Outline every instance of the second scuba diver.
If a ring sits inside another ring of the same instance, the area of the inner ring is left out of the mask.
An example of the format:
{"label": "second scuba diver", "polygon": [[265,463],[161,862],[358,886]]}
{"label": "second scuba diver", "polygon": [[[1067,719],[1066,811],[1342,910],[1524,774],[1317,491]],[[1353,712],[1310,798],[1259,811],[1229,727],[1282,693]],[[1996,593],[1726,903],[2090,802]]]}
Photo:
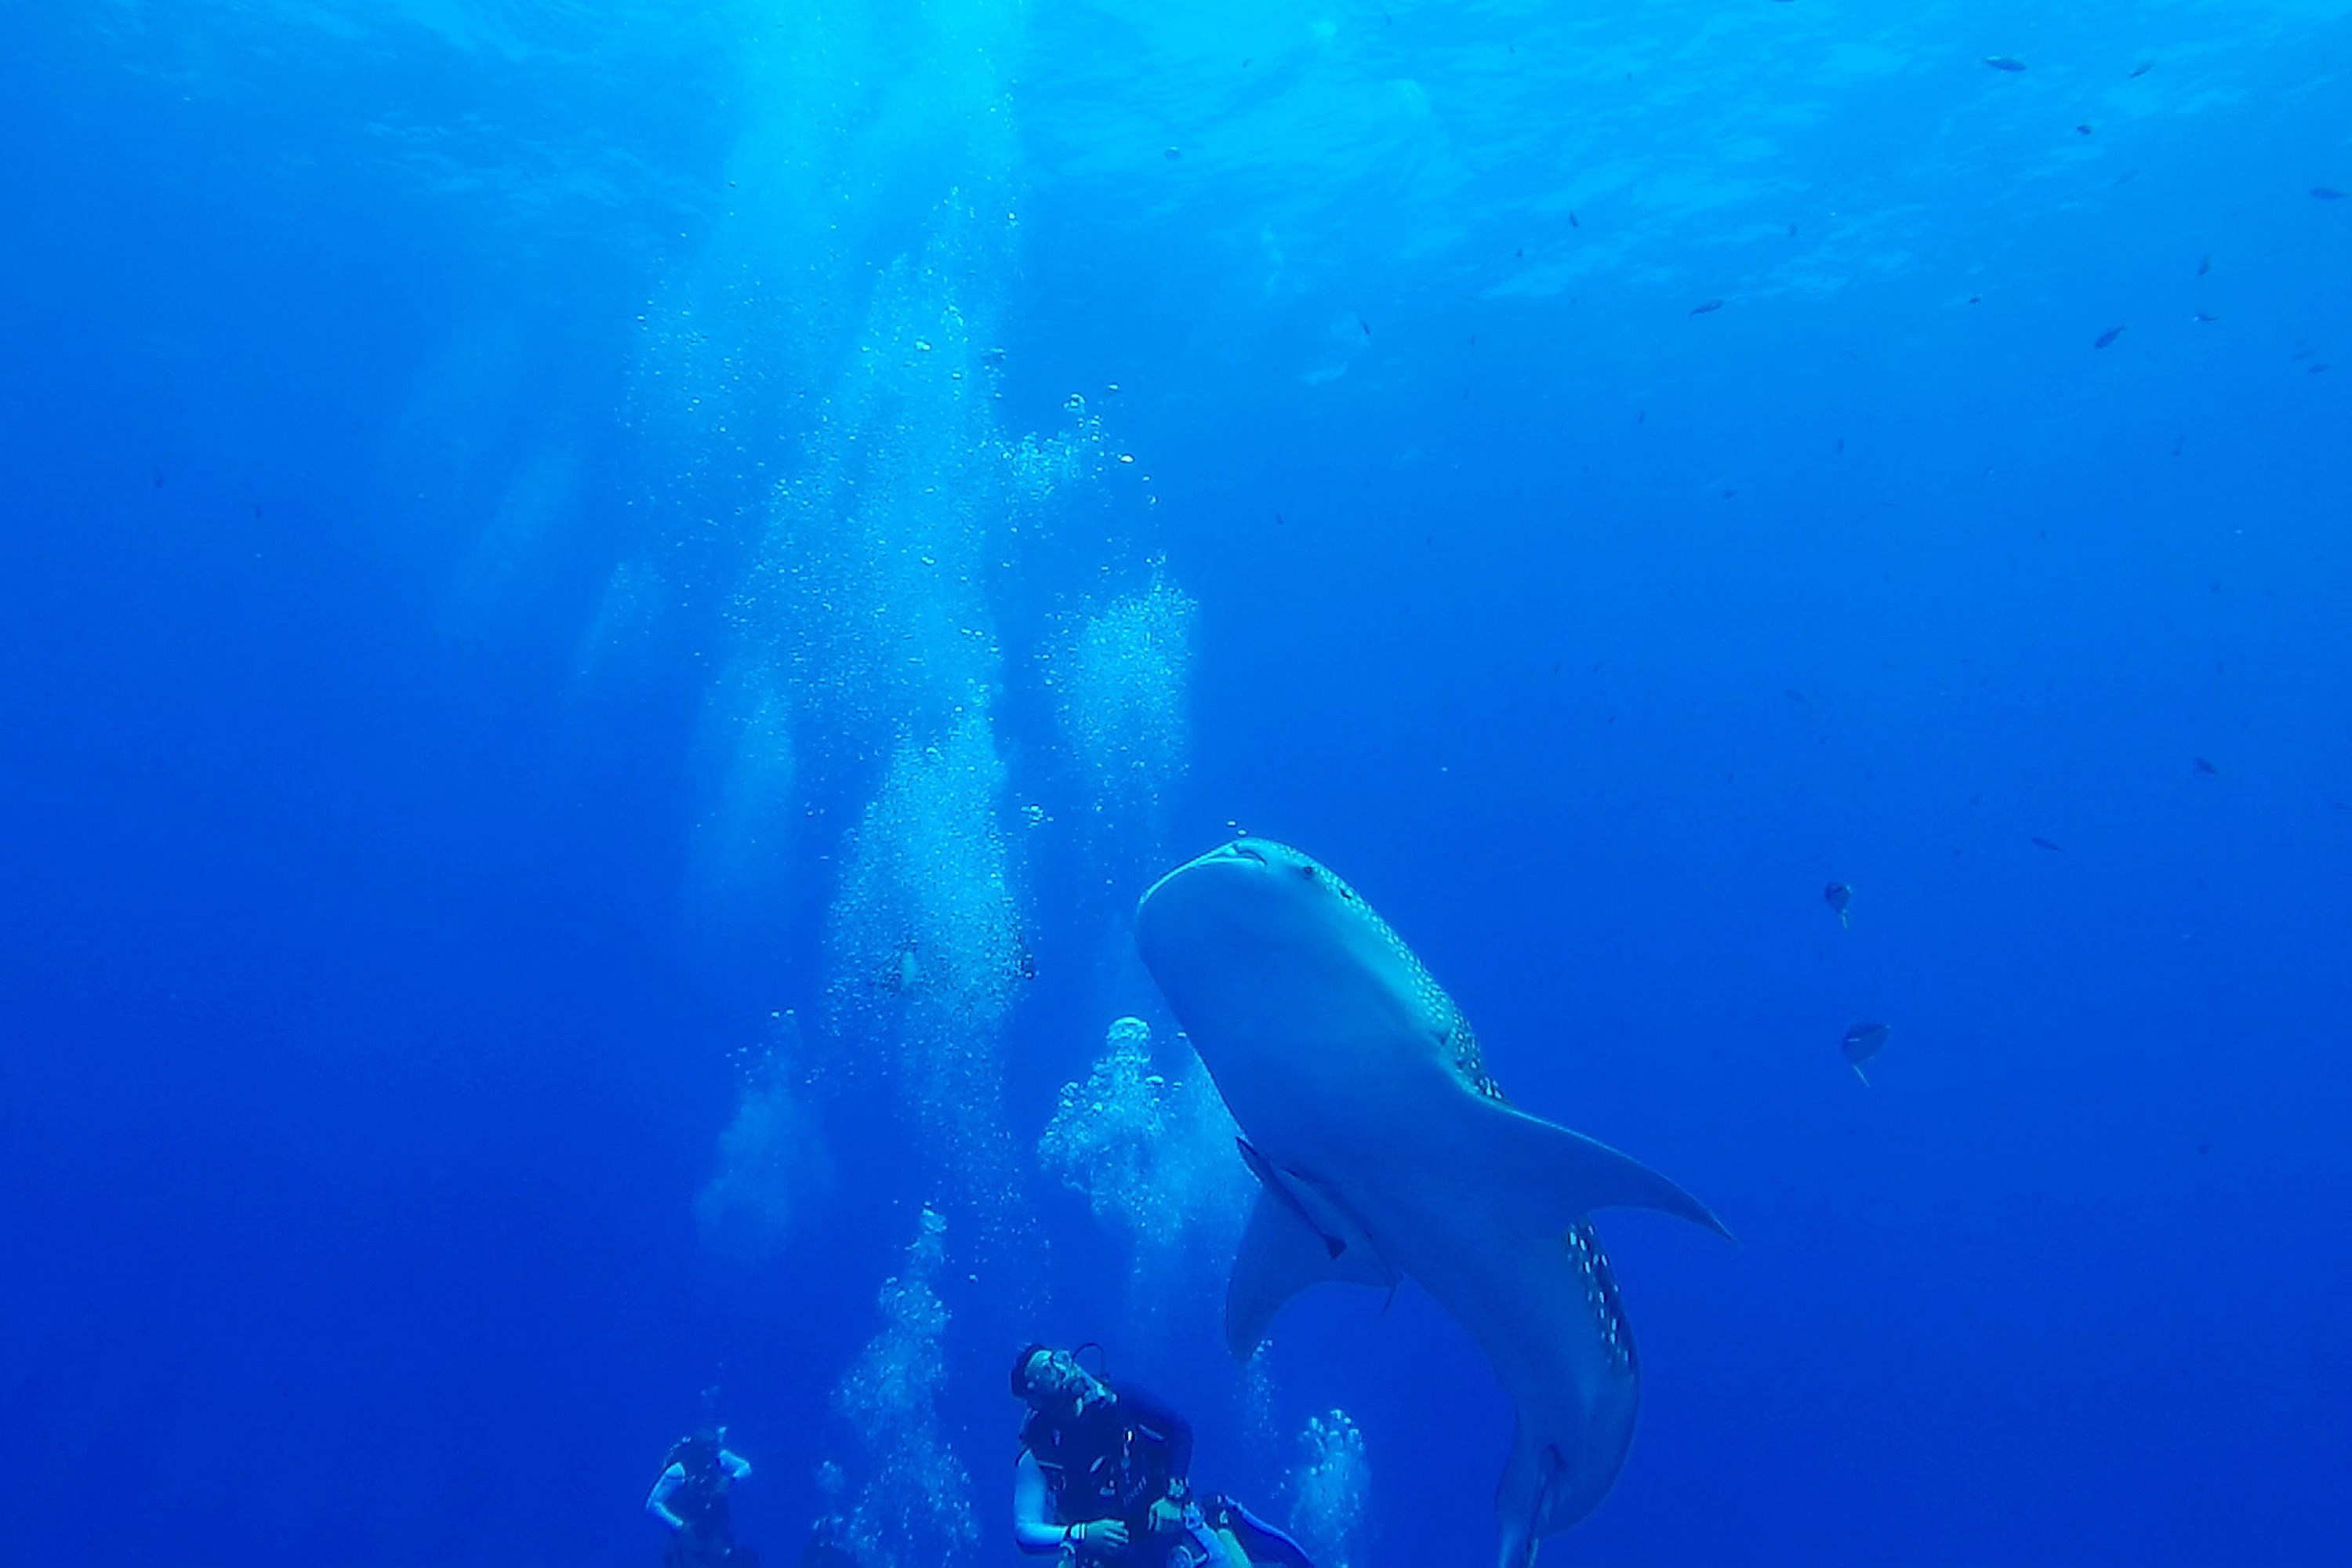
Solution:
{"label": "second scuba diver", "polygon": [[664,1557],[665,1568],[757,1568],[757,1554],[732,1542],[728,1492],[732,1483],[750,1475],[751,1465],[724,1446],[725,1427],[698,1429],[674,1444],[646,1501],[646,1510],[672,1532]]}
{"label": "second scuba diver", "polygon": [[1304,1552],[1294,1540],[1222,1496],[1194,1497],[1188,1479],[1193,1436],[1188,1422],[1170,1407],[1133,1384],[1108,1383],[1084,1368],[1071,1351],[1033,1343],[1020,1352],[1012,1367],[1011,1390],[1027,1406],[1014,1481],[1014,1537],[1025,1553],[1059,1555],[1065,1563],[1109,1563],[1123,1568],[1312,1568]]}

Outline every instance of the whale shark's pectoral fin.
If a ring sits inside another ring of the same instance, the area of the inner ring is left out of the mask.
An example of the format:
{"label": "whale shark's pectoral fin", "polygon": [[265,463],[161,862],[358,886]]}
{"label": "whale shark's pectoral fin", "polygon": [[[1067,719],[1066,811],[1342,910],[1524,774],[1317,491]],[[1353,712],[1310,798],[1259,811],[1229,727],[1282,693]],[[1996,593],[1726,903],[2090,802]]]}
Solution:
{"label": "whale shark's pectoral fin", "polygon": [[1309,1209],[1305,1197],[1244,1139],[1235,1138],[1235,1146],[1246,1166],[1261,1184],[1261,1198],[1274,1200],[1316,1237],[1329,1258],[1336,1260],[1345,1252],[1346,1240],[1332,1227],[1320,1222]]}
{"label": "whale shark's pectoral fin", "polygon": [[1469,1111],[1460,1129],[1460,1152],[1470,1168],[1486,1173],[1487,1189],[1514,1231],[1528,1237],[1558,1236],[1591,1209],[1624,1206],[1650,1208],[1684,1217],[1729,1238],[1731,1234],[1704,1205],[1668,1179],[1637,1161],[1591,1139],[1493,1100],[1465,1094]]}
{"label": "whale shark's pectoral fin", "polygon": [[1229,1349],[1238,1361],[1253,1355],[1281,1305],[1309,1286],[1328,1281],[1391,1287],[1397,1279],[1359,1228],[1336,1213],[1329,1200],[1303,1179],[1276,1170],[1246,1141],[1235,1140],[1244,1159],[1263,1184],[1237,1251],[1229,1285],[1225,1318]]}

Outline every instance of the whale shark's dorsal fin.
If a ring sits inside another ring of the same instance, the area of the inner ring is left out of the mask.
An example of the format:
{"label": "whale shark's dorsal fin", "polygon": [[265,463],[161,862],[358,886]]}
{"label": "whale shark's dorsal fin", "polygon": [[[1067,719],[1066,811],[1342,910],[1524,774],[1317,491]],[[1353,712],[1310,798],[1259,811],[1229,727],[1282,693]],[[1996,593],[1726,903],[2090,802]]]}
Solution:
{"label": "whale shark's dorsal fin", "polygon": [[1681,1216],[1729,1238],[1730,1233],[1705,1205],[1667,1178],[1637,1161],[1591,1139],[1503,1104],[1465,1092],[1457,1101],[1460,1110],[1453,1119],[1457,1156],[1466,1167],[1485,1174],[1486,1197],[1497,1205],[1509,1227],[1525,1237],[1559,1236],[1591,1209],[1625,1206],[1648,1208]]}
{"label": "whale shark's dorsal fin", "polygon": [[1329,1281],[1392,1288],[1401,1277],[1379,1257],[1359,1227],[1336,1213],[1328,1198],[1301,1177],[1277,1170],[1244,1140],[1235,1140],[1244,1159],[1262,1185],[1236,1255],[1229,1284],[1225,1320],[1229,1349],[1237,1360],[1246,1361],[1254,1353],[1280,1307],[1308,1286]]}

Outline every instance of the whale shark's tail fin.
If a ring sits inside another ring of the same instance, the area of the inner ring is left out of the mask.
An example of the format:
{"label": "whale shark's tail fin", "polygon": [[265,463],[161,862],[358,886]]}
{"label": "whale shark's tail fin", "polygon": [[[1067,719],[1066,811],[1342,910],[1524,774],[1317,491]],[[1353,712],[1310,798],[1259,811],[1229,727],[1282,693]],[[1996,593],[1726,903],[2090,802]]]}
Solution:
{"label": "whale shark's tail fin", "polygon": [[1559,1236],[1593,1209],[1623,1206],[1644,1207],[1678,1215],[1730,1238],[1730,1233],[1703,1204],[1660,1173],[1602,1143],[1496,1101],[1465,1092],[1461,1099],[1468,1112],[1458,1122],[1461,1158],[1486,1175],[1487,1194],[1502,1205],[1507,1224],[1527,1237]]}

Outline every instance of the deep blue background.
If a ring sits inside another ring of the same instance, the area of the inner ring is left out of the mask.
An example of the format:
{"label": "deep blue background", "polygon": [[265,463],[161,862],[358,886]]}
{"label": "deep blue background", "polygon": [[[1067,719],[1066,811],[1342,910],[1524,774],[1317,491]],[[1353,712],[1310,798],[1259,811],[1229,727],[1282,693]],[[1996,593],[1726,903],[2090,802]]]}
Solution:
{"label": "deep blue background", "polygon": [[[787,1561],[824,1457],[858,1462],[828,1399],[940,1173],[899,1152],[904,1110],[870,1096],[825,1102],[837,1171],[781,1261],[745,1269],[698,1245],[692,1209],[738,1089],[728,1059],[778,1006],[822,1013],[827,867],[872,771],[811,772],[794,872],[764,910],[706,908],[691,864],[707,784],[696,739],[748,532],[685,527],[763,495],[714,458],[753,438],[646,414],[647,304],[715,258],[766,269],[717,331],[765,368],[742,402],[781,468],[811,422],[798,388],[841,374],[880,268],[929,242],[950,186],[1020,209],[956,284],[1000,343],[1003,431],[1055,430],[1076,389],[1138,459],[1023,574],[993,580],[1013,803],[1063,790],[1029,651],[1094,574],[1156,556],[1196,600],[1192,752],[1166,846],[1188,855],[1241,824],[1328,859],[1386,913],[1465,1005],[1516,1100],[1639,1153],[1717,1206],[1741,1238],[1729,1248],[1648,1216],[1603,1216],[1648,1372],[1642,1438],[1612,1499],[1547,1561],[2322,1562],[2338,1547],[2352,1367],[2340,1331],[2352,1181],[2336,1144],[2352,1102],[2352,30],[2329,7],[2145,8],[2072,20],[1799,4],[1553,16],[1541,8],[35,8],[3,24],[0,290],[0,1465],[25,1500],[0,1517],[7,1562],[635,1563],[658,1550],[637,1505],[660,1453],[712,1383],[760,1474],[738,1504],[746,1536]],[[1411,1291],[1389,1311],[1339,1294],[1291,1308],[1274,1352],[1280,1425],[1339,1404],[1363,1423],[1374,1476],[1368,1563],[1482,1561],[1508,1415],[1473,1346]],[[976,1479],[987,1561],[1003,1559],[1004,1351],[1034,1331],[1108,1341],[1118,1370],[1192,1392],[1207,1478],[1276,1496],[1217,1345],[1215,1277],[1147,1329],[1122,1320],[1124,1262],[1072,1195],[1031,1180],[1031,1289],[1000,1258],[954,1255],[945,1426]],[[1097,967],[1108,910],[1074,836],[1020,840],[1037,973],[1004,1035],[1005,1118],[1024,1150],[1135,980]],[[621,659],[583,653],[617,563],[667,560],[671,605]],[[1894,1026],[1865,1090],[1835,1048],[1858,1018]],[[548,473],[546,517],[519,538],[499,521]],[[1832,878],[1857,888],[1850,933],[1821,902]]]}

